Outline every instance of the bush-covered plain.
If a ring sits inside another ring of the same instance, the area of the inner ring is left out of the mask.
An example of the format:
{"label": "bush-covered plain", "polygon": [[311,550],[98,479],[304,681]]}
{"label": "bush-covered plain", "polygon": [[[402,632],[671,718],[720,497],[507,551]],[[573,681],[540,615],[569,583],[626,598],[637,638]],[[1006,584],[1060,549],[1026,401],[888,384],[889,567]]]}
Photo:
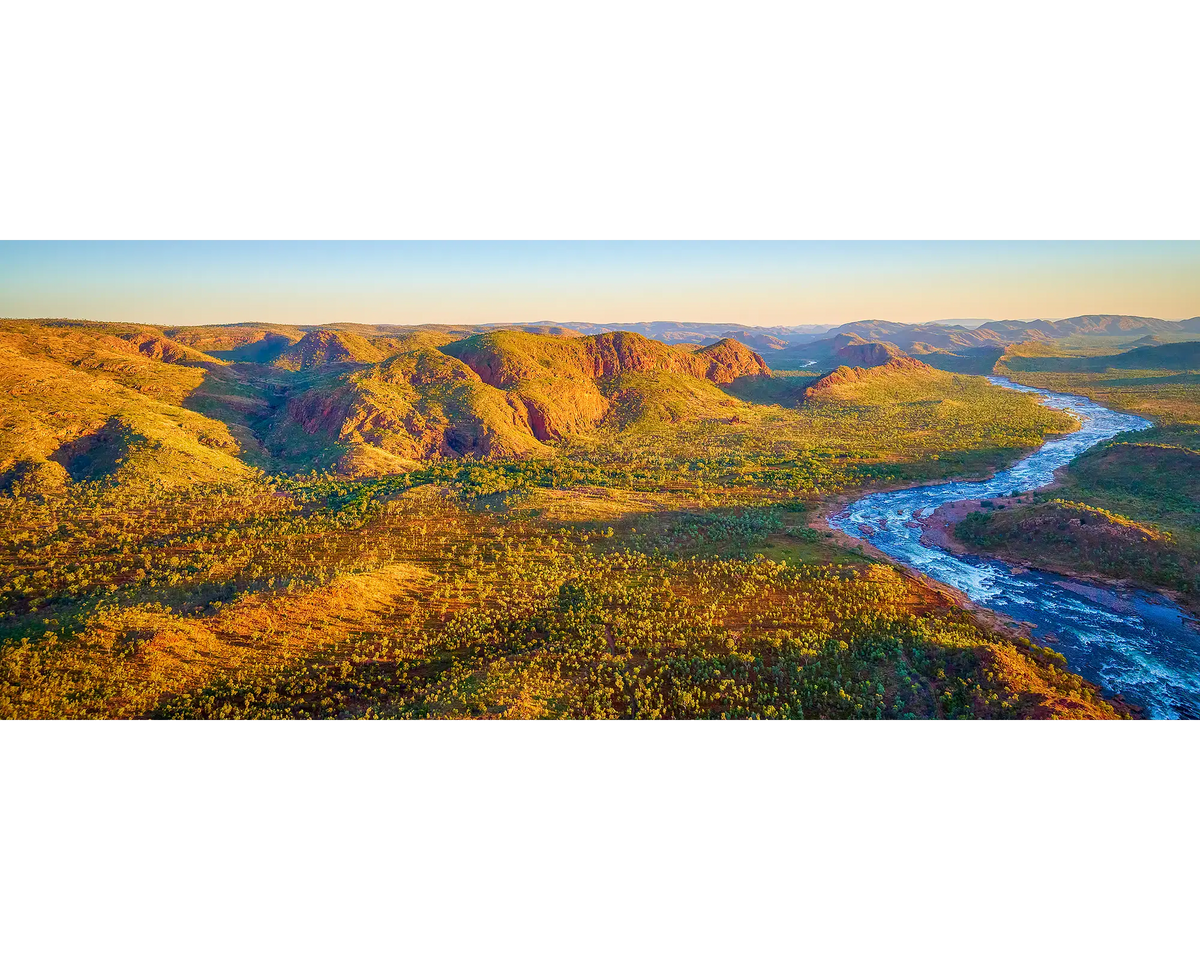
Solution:
{"label": "bush-covered plain", "polygon": [[[941,594],[818,533],[809,522],[828,496],[842,490],[991,471],[1073,424],[1069,418],[984,381],[915,364],[822,379],[763,375],[752,352],[727,342],[691,352],[622,337],[548,349],[554,376],[539,374],[539,337],[485,338],[465,342],[465,332],[301,338],[271,328],[162,330],[63,323],[11,327],[3,341],[6,432],[0,460],[0,717],[683,717],[711,718],[1119,716],[1051,652],[992,630]],[[528,456],[507,456],[517,437],[528,438]]]}

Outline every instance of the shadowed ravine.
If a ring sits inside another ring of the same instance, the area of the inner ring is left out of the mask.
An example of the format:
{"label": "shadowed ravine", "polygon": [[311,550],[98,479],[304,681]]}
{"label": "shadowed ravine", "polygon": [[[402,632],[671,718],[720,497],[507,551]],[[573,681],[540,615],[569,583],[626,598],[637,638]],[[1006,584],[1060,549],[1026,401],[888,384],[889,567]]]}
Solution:
{"label": "shadowed ravine", "polygon": [[1112,589],[1067,577],[1033,571],[1018,573],[1001,561],[985,557],[952,555],[941,549],[921,543],[921,529],[913,520],[930,515],[937,507],[960,500],[983,499],[1036,489],[1052,483],[1054,472],[1091,447],[1125,431],[1148,429],[1151,424],[1140,417],[1114,412],[1086,398],[1037,390],[994,376],[990,382],[1011,389],[1039,394],[1048,406],[1071,411],[1083,421],[1078,432],[1046,442],[1039,450],[987,481],[946,483],[873,494],[854,502],[830,520],[833,525],[850,536],[861,539],[917,571],[962,591],[974,602],[1033,626],[1033,636],[1065,655],[1071,670],[1143,709],[1152,718],[1200,717],[1200,631],[1196,622],[1164,597],[1138,590]]}

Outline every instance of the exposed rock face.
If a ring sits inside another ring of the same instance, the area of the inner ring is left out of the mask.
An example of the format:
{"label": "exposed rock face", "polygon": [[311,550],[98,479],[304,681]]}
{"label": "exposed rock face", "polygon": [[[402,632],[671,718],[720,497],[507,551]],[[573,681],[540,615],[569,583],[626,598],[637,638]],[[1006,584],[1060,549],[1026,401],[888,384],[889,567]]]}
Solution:
{"label": "exposed rock face", "polygon": [[483,383],[468,366],[433,349],[402,355],[369,369],[345,375],[336,387],[315,387],[287,404],[287,419],[311,435],[322,435],[341,443],[367,443],[396,457],[420,461],[440,456],[518,457],[535,453],[542,449],[531,428],[527,409],[519,400]]}
{"label": "exposed rock face", "polygon": [[[317,384],[287,404],[285,423],[277,432],[276,445],[286,445],[288,424],[343,445],[365,444],[391,457],[417,461],[438,457],[517,457],[545,453],[545,444],[594,427],[612,411],[617,379],[630,373],[679,374],[716,384],[729,383],[742,376],[770,374],[763,360],[746,346],[730,339],[693,351],[666,346],[632,333],[614,333],[593,337],[553,337],[506,330],[471,337],[436,347],[422,347]],[[362,359],[367,353],[341,333],[315,330],[298,343],[286,357],[300,369],[349,362],[348,355]],[[357,452],[344,461],[358,469],[384,468],[387,463],[368,452]]]}
{"label": "exposed rock face", "polygon": [[509,398],[516,408],[522,411],[533,435],[540,441],[553,441],[590,428],[600,422],[609,412],[610,402],[592,382],[566,380],[557,384],[531,384],[511,392]]}
{"label": "exposed rock face", "polygon": [[386,409],[373,403],[367,394],[354,383],[346,383],[331,391],[311,390],[287,404],[287,417],[309,434],[323,434],[342,441],[357,435],[371,437],[381,430],[393,431],[402,428],[404,421],[395,409]]}
{"label": "exposed rock face", "polygon": [[771,371],[761,356],[745,345],[733,339],[725,338],[717,343],[695,352],[692,356],[709,362],[709,366],[702,378],[718,384],[728,384],[743,376],[770,375]]}
{"label": "exposed rock face", "polygon": [[510,332],[497,332],[467,338],[447,345],[442,351],[460,359],[479,375],[484,382],[500,388],[511,388],[528,381],[548,378],[605,379],[629,372],[665,371],[686,374],[717,383],[729,383],[741,376],[770,373],[769,369],[760,356],[743,344],[727,338],[692,352],[649,340],[639,334],[620,331],[587,337],[553,340]]}
{"label": "exposed rock face", "polygon": [[744,376],[770,374],[769,368],[757,353],[731,338],[699,349],[676,348],[644,338],[639,334],[621,331],[576,338],[547,338],[510,331],[497,331],[446,344],[441,351],[460,360],[487,385],[506,392],[513,406],[523,414],[531,432],[538,441],[552,441],[597,425],[611,410],[612,381],[627,373],[677,373],[724,385]]}

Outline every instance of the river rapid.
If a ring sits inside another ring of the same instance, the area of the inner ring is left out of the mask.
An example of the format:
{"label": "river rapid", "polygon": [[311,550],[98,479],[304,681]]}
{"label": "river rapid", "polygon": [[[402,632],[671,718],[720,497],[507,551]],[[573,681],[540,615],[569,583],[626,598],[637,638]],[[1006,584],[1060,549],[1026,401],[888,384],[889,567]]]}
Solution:
{"label": "river rapid", "polygon": [[1054,472],[1084,451],[1123,432],[1147,429],[1151,422],[1136,416],[1112,411],[1084,397],[1052,393],[1016,384],[1002,377],[988,377],[994,385],[1039,395],[1047,406],[1066,410],[1082,420],[1079,431],[1051,440],[1012,467],[985,481],[956,481],[872,494],[849,505],[830,519],[831,525],[852,537],[863,540],[911,568],[965,593],[973,602],[1032,625],[1035,639],[1065,655],[1070,669],[1101,687],[1109,695],[1118,695],[1143,708],[1150,718],[1200,718],[1200,626],[1164,596],[1138,590],[1112,589],[1081,580],[1037,571],[1019,571],[992,557],[954,555],[922,542],[917,519],[929,516],[939,506],[961,500],[985,499],[1038,489],[1052,483]]}

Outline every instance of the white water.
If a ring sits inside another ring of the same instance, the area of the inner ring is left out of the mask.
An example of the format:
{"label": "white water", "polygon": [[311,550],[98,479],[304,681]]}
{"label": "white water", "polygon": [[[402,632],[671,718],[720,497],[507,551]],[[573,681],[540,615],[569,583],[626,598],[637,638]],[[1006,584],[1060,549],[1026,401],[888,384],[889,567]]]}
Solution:
{"label": "white water", "polygon": [[1017,573],[1001,561],[982,557],[956,556],[920,542],[921,529],[907,525],[944,504],[967,499],[984,499],[1037,489],[1052,482],[1054,472],[1087,449],[1124,432],[1145,429],[1152,425],[1140,417],[1114,412],[1086,398],[1053,393],[1019,385],[1000,377],[989,377],[992,384],[1040,395],[1046,405],[1074,413],[1083,424],[1075,433],[1051,440],[1009,469],[981,482],[956,481],[876,494],[859,499],[830,520],[833,525],[849,535],[866,541],[909,567],[964,592],[971,600],[1034,626],[1034,637],[1064,654],[1071,669],[1113,694],[1144,707],[1150,717],[1200,717],[1200,632],[1195,621],[1162,596],[1141,591],[1108,589],[1066,577],[1032,571]]}

